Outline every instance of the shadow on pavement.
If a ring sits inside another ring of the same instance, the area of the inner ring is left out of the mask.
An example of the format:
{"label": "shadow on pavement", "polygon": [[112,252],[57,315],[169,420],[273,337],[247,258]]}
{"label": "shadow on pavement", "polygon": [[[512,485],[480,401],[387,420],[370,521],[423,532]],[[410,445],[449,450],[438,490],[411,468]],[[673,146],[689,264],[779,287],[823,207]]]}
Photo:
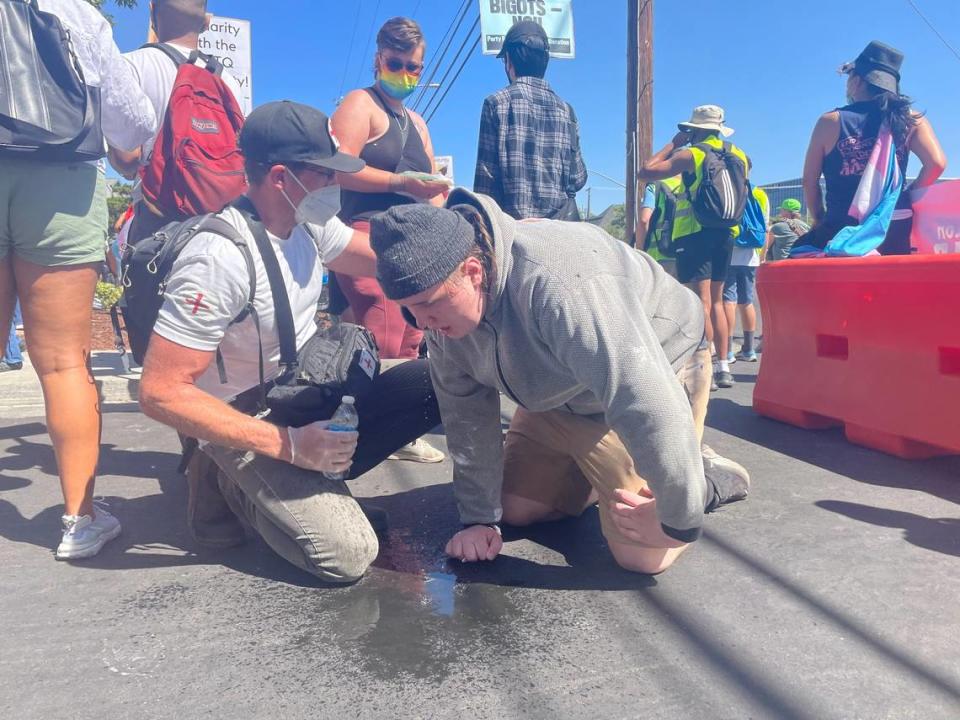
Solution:
{"label": "shadow on pavement", "polygon": [[879,508],[861,504],[841,501],[825,500],[814,503],[819,507],[862,522],[884,527],[902,529],[904,538],[907,542],[922,548],[954,556],[960,556],[960,518],[930,518],[908,512]]}
{"label": "shadow on pavement", "polygon": [[[843,636],[853,637],[906,672],[948,697],[954,702],[960,702],[960,689],[955,680],[911,657],[906,651],[884,639],[856,618],[830,604],[757,557],[738,547],[728,539],[715,532],[705,531],[702,541],[714,547],[745,568],[752,575],[763,578],[804,603],[812,611],[837,627]],[[705,631],[690,633],[695,641],[706,643],[711,634]],[[806,713],[782,714],[777,713],[776,717],[807,717]],[[703,648],[713,654],[717,649]],[[737,677],[738,682],[743,682],[742,678]],[[735,670],[737,665],[731,663]]]}
{"label": "shadow on pavement", "polygon": [[[419,580],[430,577],[437,587],[454,583],[479,584],[561,590],[618,590],[642,588],[657,584],[652,578],[623,571],[614,562],[601,535],[597,511],[591,508],[583,517],[521,529],[505,529],[505,541],[528,539],[562,556],[567,565],[538,563],[512,554],[508,543],[505,553],[492,563],[467,564],[448,560],[443,552],[446,541],[460,528],[449,483],[418,487],[407,481],[399,492],[370,499],[390,514],[390,530],[381,541],[381,552],[374,566],[383,570],[412,575]],[[186,480],[175,471],[179,454],[146,450],[124,450],[107,443],[101,448],[99,476],[158,481],[161,493],[130,498],[118,497],[98,498],[123,522],[123,532],[96,557],[81,561],[84,566],[108,571],[210,564],[221,564],[239,572],[300,587],[333,587],[281,560],[257,536],[241,547],[218,551],[199,547],[188,533],[185,522]],[[30,480],[9,474],[36,468],[53,480],[58,476],[53,451],[48,443],[23,439],[26,435],[46,432],[43,425],[35,423],[11,429],[7,438],[13,440],[0,463],[0,490],[13,490],[30,484]],[[28,519],[9,501],[0,500],[0,535],[11,541],[35,545],[53,552],[58,542],[62,504],[51,506]],[[393,466],[391,471],[401,480],[414,476]]]}
{"label": "shadow on pavement", "polygon": [[706,424],[712,428],[801,461],[870,485],[918,490],[960,505],[960,457],[945,457],[926,460],[905,460],[846,442],[842,429],[806,430],[759,416],[748,406],[741,405],[729,399],[713,397],[710,403]]}

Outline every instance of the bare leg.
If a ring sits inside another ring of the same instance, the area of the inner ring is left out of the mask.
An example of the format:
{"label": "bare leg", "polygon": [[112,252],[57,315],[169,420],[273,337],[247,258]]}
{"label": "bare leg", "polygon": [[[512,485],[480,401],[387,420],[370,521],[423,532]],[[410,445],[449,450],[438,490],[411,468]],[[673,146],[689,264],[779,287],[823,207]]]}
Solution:
{"label": "bare leg", "polygon": [[728,355],[733,346],[729,344],[734,331],[736,319],[736,312],[737,304],[729,302],[724,302],[724,309],[726,318],[728,325]]}
{"label": "bare leg", "polygon": [[17,258],[13,264],[31,360],[40,380],[45,400],[47,427],[54,447],[65,503],[65,515],[93,515],[92,501],[101,430],[101,420],[98,393],[89,367],[92,303],[98,272],[99,263],[52,268],[40,266]]}
{"label": "bare leg", "polygon": [[720,282],[710,282],[709,286],[711,302],[709,315],[713,325],[713,341],[717,354],[718,360],[725,361],[729,350],[729,330],[722,296],[724,283]]}
{"label": "bare leg", "polygon": [[11,255],[9,254],[0,260],[0,328],[5,328],[9,330],[14,309],[16,302],[16,284],[12,266]]}
{"label": "bare leg", "polygon": [[711,288],[711,284],[709,280],[703,280],[690,283],[686,286],[697,294],[703,304],[705,319],[705,334],[707,342],[709,343],[714,341],[714,327],[711,321],[712,303]]}
{"label": "bare leg", "polygon": [[689,544],[674,548],[652,548],[612,541],[607,542],[615,559],[620,566],[627,570],[647,574],[657,574],[668,569],[681,554],[691,546]]}
{"label": "bare leg", "polygon": [[739,305],[741,321],[745,331],[754,332],[756,331],[757,323],[756,311],[753,304],[745,304]]}

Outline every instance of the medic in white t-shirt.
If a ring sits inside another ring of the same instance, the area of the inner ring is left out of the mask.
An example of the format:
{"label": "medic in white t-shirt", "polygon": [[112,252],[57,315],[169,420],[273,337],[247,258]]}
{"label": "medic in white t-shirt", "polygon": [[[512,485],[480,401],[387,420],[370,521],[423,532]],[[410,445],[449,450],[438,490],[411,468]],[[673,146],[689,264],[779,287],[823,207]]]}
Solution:
{"label": "medic in white t-shirt", "polygon": [[[221,446],[246,450],[312,470],[337,473],[348,469],[357,443],[357,433],[328,431],[322,421],[296,429],[279,427],[235,410],[226,401],[258,384],[257,334],[251,318],[232,324],[246,304],[249,293],[249,275],[241,252],[232,242],[212,233],[199,233],[179,255],[167,282],[164,299],[144,363],[140,395],[142,411],[189,436]],[[250,186],[247,195],[264,226],[275,251],[287,287],[299,349],[316,330],[314,318],[323,283],[324,266],[353,275],[375,276],[375,260],[367,235],[349,229],[336,216],[340,204],[336,173],[354,173],[365,167],[362,160],[340,152],[336,140],[330,135],[328,117],[316,109],[284,100],[260,106],[249,117],[240,136]],[[278,373],[279,341],[271,294],[258,292],[254,302],[259,319],[267,379]],[[265,269],[246,222],[237,210],[228,207],[220,215],[251,241],[258,287],[269,288]],[[216,368],[215,355],[219,347],[228,381],[222,384]]]}

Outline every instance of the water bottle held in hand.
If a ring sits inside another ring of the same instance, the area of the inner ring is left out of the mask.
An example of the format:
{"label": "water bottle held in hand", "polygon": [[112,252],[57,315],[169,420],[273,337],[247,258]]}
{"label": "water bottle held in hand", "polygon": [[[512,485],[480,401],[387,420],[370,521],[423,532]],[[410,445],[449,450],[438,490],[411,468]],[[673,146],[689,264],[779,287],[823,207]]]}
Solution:
{"label": "water bottle held in hand", "polygon": [[322,277],[322,288],[318,303],[318,310],[324,313],[328,312],[329,306],[329,272],[326,267],[324,267]]}
{"label": "water bottle held in hand", "polygon": [[[351,432],[356,431],[359,423],[359,419],[355,404],[355,399],[351,396],[344,396],[340,405],[333,415],[327,428],[328,431],[339,432]],[[325,477],[334,480],[343,480],[348,477],[349,471],[341,472],[324,472]]]}

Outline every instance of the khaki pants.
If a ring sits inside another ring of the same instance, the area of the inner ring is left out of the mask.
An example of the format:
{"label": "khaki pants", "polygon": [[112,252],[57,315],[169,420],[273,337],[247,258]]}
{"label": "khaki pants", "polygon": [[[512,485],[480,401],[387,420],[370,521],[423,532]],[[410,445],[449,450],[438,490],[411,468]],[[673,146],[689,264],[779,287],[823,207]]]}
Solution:
{"label": "khaki pants", "polygon": [[[600,498],[599,510],[603,533],[609,542],[636,544],[621,535],[611,520],[608,504],[617,488],[638,492],[647,488],[647,482],[636,473],[630,454],[616,433],[602,422],[562,411],[532,412],[519,408],[508,431],[505,448],[503,493],[528,499],[546,505],[563,514],[580,515],[588,505],[593,490]],[[698,437],[701,441],[710,391],[712,366],[709,349],[697,351],[677,375],[689,400]]]}

